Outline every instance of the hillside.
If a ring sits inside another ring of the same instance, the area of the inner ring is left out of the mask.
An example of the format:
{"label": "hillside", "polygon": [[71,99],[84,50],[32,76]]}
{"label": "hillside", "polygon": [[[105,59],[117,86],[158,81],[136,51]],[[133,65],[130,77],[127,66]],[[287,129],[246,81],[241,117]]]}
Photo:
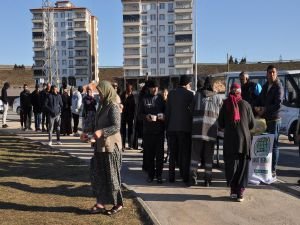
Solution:
{"label": "hillside", "polygon": [[2,87],[4,83],[5,82],[9,82],[11,86],[12,87],[17,88],[22,87],[25,82],[29,87],[33,88],[35,84],[34,80],[33,79],[33,74],[31,69],[18,69],[14,70],[13,68],[1,68],[0,71],[0,86]]}

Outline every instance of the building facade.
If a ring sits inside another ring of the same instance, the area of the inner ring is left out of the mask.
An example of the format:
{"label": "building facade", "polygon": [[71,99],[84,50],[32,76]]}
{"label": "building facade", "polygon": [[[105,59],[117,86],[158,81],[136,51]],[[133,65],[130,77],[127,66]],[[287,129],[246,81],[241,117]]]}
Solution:
{"label": "building facade", "polygon": [[123,42],[124,52],[124,79],[147,77],[174,77],[185,74],[193,74],[194,45],[193,42],[193,0],[122,0],[123,6],[123,34],[124,38]]}
{"label": "building facade", "polygon": [[34,55],[33,58],[34,62],[33,69],[34,78],[37,83],[44,82],[50,82],[56,84],[66,83],[72,86],[84,85],[92,81],[98,82],[98,22],[96,17],[92,15],[90,11],[86,8],[74,6],[70,1],[57,1],[53,7],[44,7],[36,9],[31,9],[33,26],[32,30],[33,48]]}

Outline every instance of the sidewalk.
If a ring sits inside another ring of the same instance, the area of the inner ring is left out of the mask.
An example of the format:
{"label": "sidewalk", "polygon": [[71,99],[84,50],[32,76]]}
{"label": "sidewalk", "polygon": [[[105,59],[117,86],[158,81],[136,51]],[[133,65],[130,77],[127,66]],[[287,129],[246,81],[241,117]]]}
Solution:
{"label": "sidewalk", "polygon": [[[200,186],[188,188],[179,180],[172,184],[168,183],[166,180],[168,173],[166,165],[163,177],[165,182],[161,185],[155,183],[147,184],[145,175],[141,168],[142,162],[142,154],[134,150],[128,150],[123,155],[122,180],[128,188],[135,192],[137,196],[141,199],[144,206],[152,219],[156,224],[169,225],[223,224],[247,224],[251,225],[260,224],[268,225],[279,224],[299,224],[300,218],[299,210],[300,208],[300,202],[298,197],[281,191],[271,186],[252,186],[247,189],[245,193],[245,201],[241,203],[233,201],[228,197],[229,191],[225,184],[224,175],[222,170],[214,170],[214,174],[213,187],[206,188]],[[68,136],[62,136],[62,146],[56,146],[54,142],[53,148],[59,149],[84,160],[88,163],[93,151],[88,144],[81,143],[78,137]],[[0,132],[7,132],[21,136],[29,139],[47,144],[48,138],[46,133],[28,132],[21,131],[19,123],[15,121],[8,120],[9,129],[4,129],[0,128]]]}

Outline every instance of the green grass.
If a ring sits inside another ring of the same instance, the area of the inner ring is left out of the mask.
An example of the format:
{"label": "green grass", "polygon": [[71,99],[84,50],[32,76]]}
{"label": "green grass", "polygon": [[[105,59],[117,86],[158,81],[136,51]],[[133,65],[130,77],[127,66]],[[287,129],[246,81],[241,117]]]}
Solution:
{"label": "green grass", "polygon": [[64,224],[68,225],[103,224],[146,224],[146,220],[140,210],[134,203],[134,199],[128,191],[124,190],[125,207],[121,212],[113,216],[108,216],[100,214],[96,215],[90,215],[89,210],[95,202],[91,190],[89,180],[89,167],[83,161],[65,154],[53,150],[49,150],[46,146],[13,136],[6,136],[0,135],[0,225],[21,225],[49,224],[54,225]]}

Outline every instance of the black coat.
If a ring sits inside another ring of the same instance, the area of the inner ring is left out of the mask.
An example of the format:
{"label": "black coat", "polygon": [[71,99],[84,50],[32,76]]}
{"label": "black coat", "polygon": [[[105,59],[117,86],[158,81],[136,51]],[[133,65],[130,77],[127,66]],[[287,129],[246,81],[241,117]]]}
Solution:
{"label": "black coat", "polygon": [[42,111],[42,107],[41,96],[39,91],[36,90],[32,92],[31,95],[31,101],[33,108],[33,112],[36,113],[41,113]]}
{"label": "black coat", "polygon": [[45,104],[45,108],[51,117],[54,117],[60,114],[62,110],[63,105],[61,96],[58,94],[50,93],[46,99]]}
{"label": "black coat", "polygon": [[251,107],[249,103],[243,100],[238,102],[240,117],[240,122],[235,124],[228,118],[228,114],[226,108],[226,104],[223,104],[219,114],[218,121],[219,127],[224,129],[224,158],[229,157],[233,157],[231,156],[236,155],[239,153],[247,155],[248,158],[250,158],[251,138],[250,131],[254,126],[255,121],[254,120],[254,116]]}
{"label": "black coat", "polygon": [[20,95],[20,105],[22,109],[27,109],[32,107],[31,100],[31,95],[29,90],[25,90],[21,92]]}

